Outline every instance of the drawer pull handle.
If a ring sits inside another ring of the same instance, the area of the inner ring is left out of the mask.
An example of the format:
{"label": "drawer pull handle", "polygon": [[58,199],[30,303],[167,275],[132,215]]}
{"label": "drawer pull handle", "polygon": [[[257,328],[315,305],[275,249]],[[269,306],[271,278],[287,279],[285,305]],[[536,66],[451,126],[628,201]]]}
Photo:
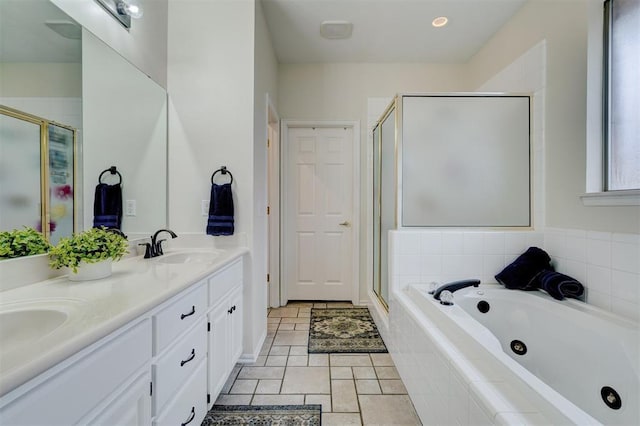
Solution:
{"label": "drawer pull handle", "polygon": [[195,417],[195,407],[192,407],[190,415],[186,422],[182,423],[181,422],[181,426],[185,426],[191,422]]}
{"label": "drawer pull handle", "polygon": [[195,357],[195,349],[192,349],[191,354],[189,358],[185,360],[182,360],[180,364],[182,368],[182,366],[183,366],[194,359]]}
{"label": "drawer pull handle", "polygon": [[192,305],[192,311],[186,314],[181,314],[181,320],[185,319],[185,318],[195,314],[195,305]]}

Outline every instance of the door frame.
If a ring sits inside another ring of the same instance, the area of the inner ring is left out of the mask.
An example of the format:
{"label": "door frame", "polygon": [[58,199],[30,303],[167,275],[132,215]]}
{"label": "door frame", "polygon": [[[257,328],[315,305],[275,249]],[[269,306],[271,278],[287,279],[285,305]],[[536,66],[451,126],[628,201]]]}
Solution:
{"label": "door frame", "polygon": [[[360,121],[332,121],[310,120],[281,120],[281,165],[280,208],[282,221],[280,229],[281,253],[286,243],[286,224],[291,223],[286,207],[289,195],[285,189],[290,175],[288,152],[289,145],[288,134],[290,128],[332,128],[336,127],[351,128],[353,136],[352,146],[353,164],[352,188],[353,192],[352,219],[353,240],[352,249],[353,260],[352,265],[352,292],[351,300],[353,304],[359,304],[360,270],[360,154]],[[281,298],[280,302],[283,307],[288,302],[287,285],[282,284],[280,294]],[[288,263],[287,256],[281,256],[281,271],[287,271]]]}
{"label": "door frame", "polygon": [[[267,308],[280,306],[280,294],[281,290],[280,267],[281,236],[280,225],[280,187],[281,183],[280,166],[280,134],[281,130],[280,119],[276,109],[268,92],[266,98],[266,118],[267,162],[268,191],[267,198],[268,215],[267,213],[268,227],[267,232],[268,240],[267,244],[268,266],[267,274],[269,274],[268,283]],[[271,138],[271,129],[275,129],[276,137]]]}

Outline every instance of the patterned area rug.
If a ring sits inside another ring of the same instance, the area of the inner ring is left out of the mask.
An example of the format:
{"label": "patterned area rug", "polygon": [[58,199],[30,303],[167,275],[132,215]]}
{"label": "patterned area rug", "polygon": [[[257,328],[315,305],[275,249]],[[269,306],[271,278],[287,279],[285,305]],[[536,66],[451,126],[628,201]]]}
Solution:
{"label": "patterned area rug", "polygon": [[201,426],[233,425],[238,426],[321,426],[321,405],[312,404],[310,405],[285,405],[263,406],[233,405],[214,405],[205,417]]}
{"label": "patterned area rug", "polygon": [[386,353],[387,349],[367,308],[328,308],[324,309],[312,308],[311,314],[308,349],[308,353],[365,353],[369,352],[380,353]]}

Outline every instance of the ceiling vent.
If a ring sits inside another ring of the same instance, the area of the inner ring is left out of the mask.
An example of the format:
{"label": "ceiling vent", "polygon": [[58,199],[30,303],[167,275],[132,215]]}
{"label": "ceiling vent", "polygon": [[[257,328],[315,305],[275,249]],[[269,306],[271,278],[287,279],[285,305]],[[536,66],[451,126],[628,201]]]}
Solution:
{"label": "ceiling vent", "polygon": [[345,39],[351,37],[353,29],[353,23],[346,21],[323,21],[320,26],[320,33],[324,38],[329,39]]}
{"label": "ceiling vent", "polygon": [[72,39],[77,40],[81,39],[81,27],[77,24],[73,22],[61,20],[49,20],[45,21],[45,25],[63,37],[68,39]]}

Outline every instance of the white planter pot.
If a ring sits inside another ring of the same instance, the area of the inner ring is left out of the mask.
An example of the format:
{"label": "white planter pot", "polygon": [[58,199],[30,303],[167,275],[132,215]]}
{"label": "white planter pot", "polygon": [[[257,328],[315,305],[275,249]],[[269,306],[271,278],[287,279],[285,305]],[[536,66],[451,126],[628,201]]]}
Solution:
{"label": "white planter pot", "polygon": [[112,274],[112,259],[108,259],[103,261],[95,263],[88,263],[81,261],[75,274],[70,268],[69,271],[68,278],[72,281],[82,281],[95,280],[105,278]]}

